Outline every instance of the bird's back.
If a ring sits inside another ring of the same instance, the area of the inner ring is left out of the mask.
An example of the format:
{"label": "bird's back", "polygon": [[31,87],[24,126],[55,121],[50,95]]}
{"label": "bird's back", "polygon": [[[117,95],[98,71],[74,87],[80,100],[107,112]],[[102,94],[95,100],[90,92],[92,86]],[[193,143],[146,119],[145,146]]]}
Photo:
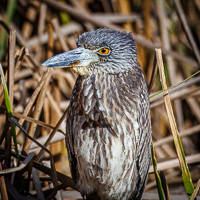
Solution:
{"label": "bird's back", "polygon": [[67,129],[66,140],[73,179],[77,184],[82,194],[89,199],[102,199],[106,200],[117,199],[123,200],[132,199],[140,199],[142,194],[148,172],[150,161],[151,127],[150,120],[148,96],[146,85],[140,67],[121,74],[109,74],[103,73],[85,77],[81,76],[78,77],[72,96],[67,118]]}

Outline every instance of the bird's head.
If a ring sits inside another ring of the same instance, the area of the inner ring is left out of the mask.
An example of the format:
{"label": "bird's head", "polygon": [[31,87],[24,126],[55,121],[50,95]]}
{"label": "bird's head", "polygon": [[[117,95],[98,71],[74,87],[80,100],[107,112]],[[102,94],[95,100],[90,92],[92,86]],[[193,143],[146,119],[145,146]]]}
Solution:
{"label": "bird's head", "polygon": [[72,68],[76,72],[81,75],[90,75],[100,73],[105,73],[116,74],[125,72],[130,70],[133,68],[138,66],[137,61],[137,57],[136,46],[131,33],[115,31],[110,29],[97,29],[99,30],[86,32],[79,36],[77,43],[78,48],[70,51],[59,54],[45,61],[42,65],[48,67],[61,67]]}

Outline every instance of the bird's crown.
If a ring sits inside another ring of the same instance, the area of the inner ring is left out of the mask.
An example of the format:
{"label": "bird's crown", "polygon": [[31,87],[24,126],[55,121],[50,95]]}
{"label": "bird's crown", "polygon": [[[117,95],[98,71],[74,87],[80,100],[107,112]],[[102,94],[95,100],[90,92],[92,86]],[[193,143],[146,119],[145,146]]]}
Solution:
{"label": "bird's crown", "polygon": [[76,72],[81,75],[90,75],[100,73],[104,73],[115,74],[127,72],[135,67],[138,67],[137,57],[136,46],[131,33],[102,28],[93,31],[86,32],[79,36],[77,43],[78,48],[58,55],[46,61],[43,65],[51,67],[70,67]]}

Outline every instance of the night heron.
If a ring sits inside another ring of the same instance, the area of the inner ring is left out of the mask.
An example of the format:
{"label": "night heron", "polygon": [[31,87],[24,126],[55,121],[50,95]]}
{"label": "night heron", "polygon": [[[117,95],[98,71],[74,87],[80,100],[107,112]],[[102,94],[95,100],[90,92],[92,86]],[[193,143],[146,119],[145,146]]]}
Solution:
{"label": "night heron", "polygon": [[137,58],[136,46],[132,36],[130,33],[116,31],[108,29],[97,29],[99,30],[86,32],[79,36],[77,44],[77,49],[62,53],[51,58],[44,62],[42,66],[53,67],[65,67],[70,68],[79,74],[74,88],[72,94],[67,116],[67,125],[66,140],[72,177],[82,195],[85,199],[104,200],[118,200],[141,199],[148,173],[150,163],[151,153],[150,149],[151,143],[151,129],[148,92],[142,71],[138,63]]}

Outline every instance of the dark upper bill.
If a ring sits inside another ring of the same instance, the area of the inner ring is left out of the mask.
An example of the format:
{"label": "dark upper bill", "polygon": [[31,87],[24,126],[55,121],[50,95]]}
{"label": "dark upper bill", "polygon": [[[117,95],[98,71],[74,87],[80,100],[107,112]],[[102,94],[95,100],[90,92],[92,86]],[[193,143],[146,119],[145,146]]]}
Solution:
{"label": "dark upper bill", "polygon": [[52,57],[44,62],[43,64],[42,62],[42,66],[49,67],[62,67],[87,66],[92,62],[97,62],[98,60],[98,58],[97,53],[91,50],[80,47],[81,48],[79,48],[62,53]]}

